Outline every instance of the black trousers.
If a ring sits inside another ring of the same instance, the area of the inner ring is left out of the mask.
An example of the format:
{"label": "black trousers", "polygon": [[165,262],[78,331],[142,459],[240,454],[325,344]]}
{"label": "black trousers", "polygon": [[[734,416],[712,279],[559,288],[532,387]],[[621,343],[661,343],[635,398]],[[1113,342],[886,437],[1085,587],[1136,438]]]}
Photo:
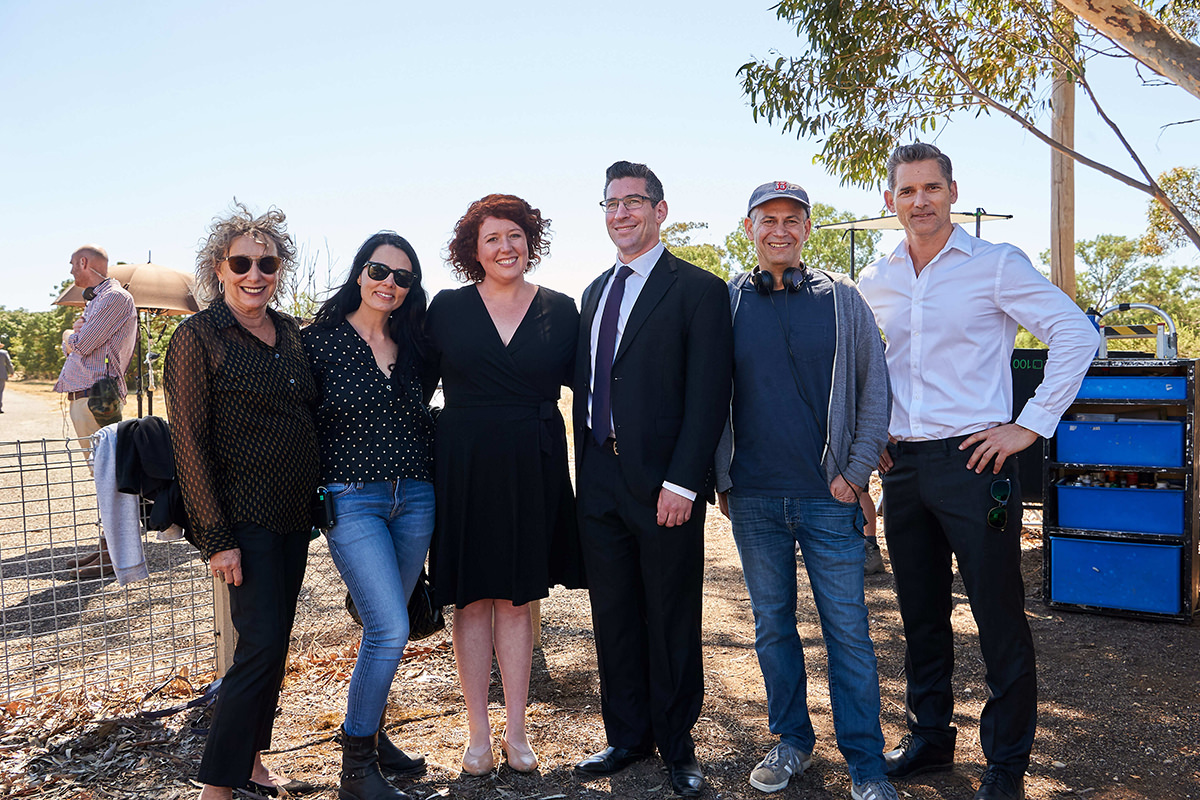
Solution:
{"label": "black trousers", "polygon": [[200,782],[221,787],[244,787],[250,779],[255,754],[270,747],[272,727],[283,678],[297,600],[304,576],[310,535],[308,531],[279,534],[249,523],[236,526],[233,532],[241,550],[242,586],[229,586],[232,622],[238,634],[233,662],[220,687],[198,775]]}
{"label": "black trousers", "polygon": [[[1021,775],[1028,765],[1036,726],[1036,673],[1034,644],[1025,614],[1025,592],[1020,567],[1021,495],[1016,458],[1008,458],[999,475],[993,475],[991,462],[981,475],[965,467],[973,449],[957,450],[966,436],[942,440],[898,443],[891,446],[895,465],[882,479],[887,500],[884,509],[885,531],[906,638],[906,705],[909,730],[938,747],[954,747],[952,676],[954,652],[951,618],[952,554],[956,559],[978,629],[989,695],[980,720],[980,741],[988,762]],[[991,496],[991,483],[1007,477],[1011,482],[1007,527],[1002,531],[987,525],[987,514],[997,503]]]}
{"label": "black trousers", "polygon": [[695,755],[691,730],[699,716],[703,698],[703,665],[701,649],[704,501],[698,497],[687,524],[668,528],[656,524],[657,507],[634,501],[621,474],[617,456],[595,445],[589,434],[578,478],[581,543],[589,588],[601,686],[601,706],[609,746],[637,749],[656,745],[665,763]]}

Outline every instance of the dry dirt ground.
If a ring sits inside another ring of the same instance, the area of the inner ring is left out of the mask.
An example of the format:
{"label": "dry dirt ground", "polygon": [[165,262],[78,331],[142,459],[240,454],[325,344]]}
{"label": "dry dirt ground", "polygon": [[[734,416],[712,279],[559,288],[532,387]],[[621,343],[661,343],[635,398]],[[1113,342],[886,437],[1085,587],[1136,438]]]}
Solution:
{"label": "dry dirt ground", "polygon": [[[1038,648],[1040,694],[1038,735],[1026,781],[1029,798],[1112,800],[1200,798],[1200,627],[1050,611],[1041,601],[1040,529],[1029,514],[1023,541],[1027,612]],[[649,759],[612,778],[583,782],[574,777],[572,763],[605,745],[586,592],[557,590],[542,605],[542,648],[535,653],[528,720],[542,768],[534,775],[517,774],[504,766],[482,779],[459,775],[467,725],[447,634],[412,644],[393,686],[389,730],[401,747],[429,758],[427,775],[397,784],[416,797],[527,800],[670,797],[671,793],[661,762]],[[146,688],[43,695],[0,708],[0,797],[189,799],[198,793],[194,777],[209,717],[201,706],[154,720],[139,716],[140,711],[172,708],[195,698],[211,676],[193,675],[174,680],[149,697]],[[751,613],[728,523],[712,512],[706,529],[705,642],[706,699],[695,735],[710,800],[761,797],[747,782],[748,773],[774,742],[767,728],[764,688],[754,651]],[[292,658],[268,763],[319,785],[318,800],[337,798],[338,751],[330,738],[342,718],[353,648],[305,653]],[[986,694],[975,628],[960,583],[955,593],[957,765],[952,772],[923,776],[898,785],[902,797],[971,799],[984,764],[978,742],[978,719]],[[799,625],[806,646],[810,702],[818,739],[813,767],[776,796],[783,798],[848,798],[851,784],[834,738],[819,625],[801,567]],[[883,730],[890,747],[904,732],[903,639],[890,573],[867,578],[867,595],[881,679]],[[490,711],[497,736],[504,724],[498,672],[494,672]]]}

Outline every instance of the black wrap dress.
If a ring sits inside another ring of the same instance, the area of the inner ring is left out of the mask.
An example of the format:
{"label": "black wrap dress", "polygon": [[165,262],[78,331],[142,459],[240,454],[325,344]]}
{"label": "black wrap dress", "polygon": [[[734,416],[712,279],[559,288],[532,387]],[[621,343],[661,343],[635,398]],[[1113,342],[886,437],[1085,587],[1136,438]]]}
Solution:
{"label": "black wrap dress", "polygon": [[430,566],[438,604],[462,607],[481,599],[508,599],[518,606],[546,596],[554,584],[578,589],[584,585],[574,501],[568,470],[566,430],[558,405],[561,386],[571,384],[580,318],[571,297],[540,287],[507,347],[502,341],[475,284],[439,293],[429,306],[427,321],[434,350],[432,371],[442,379],[445,407],[438,419],[434,450],[437,517]]}

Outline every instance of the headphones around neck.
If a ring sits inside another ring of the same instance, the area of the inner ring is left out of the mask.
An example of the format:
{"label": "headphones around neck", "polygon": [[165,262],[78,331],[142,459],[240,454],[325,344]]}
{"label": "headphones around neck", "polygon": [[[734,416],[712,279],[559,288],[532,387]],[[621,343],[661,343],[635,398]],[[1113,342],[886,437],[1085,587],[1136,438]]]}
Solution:
{"label": "headphones around neck", "polygon": [[[750,276],[750,282],[758,294],[768,296],[775,290],[775,278],[771,272],[763,270],[759,267],[755,267]],[[807,277],[806,269],[802,262],[799,267],[790,267],[785,270],[782,279],[783,286],[788,293],[798,293]]]}
{"label": "headphones around neck", "polygon": [[89,302],[95,298],[98,288],[109,279],[107,276],[102,276],[103,278],[99,283],[94,286],[86,287],[82,292],[84,299]]}

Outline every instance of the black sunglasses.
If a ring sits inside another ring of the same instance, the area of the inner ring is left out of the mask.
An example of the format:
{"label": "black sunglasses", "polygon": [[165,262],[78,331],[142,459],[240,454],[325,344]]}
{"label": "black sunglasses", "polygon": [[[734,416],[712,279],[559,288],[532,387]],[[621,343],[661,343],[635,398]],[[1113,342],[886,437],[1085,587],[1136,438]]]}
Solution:
{"label": "black sunglasses", "polygon": [[265,256],[258,258],[254,258],[238,255],[225,258],[232,272],[239,275],[247,274],[253,264],[257,264],[260,272],[265,275],[275,274],[281,267],[281,259],[277,256]]}
{"label": "black sunglasses", "polygon": [[399,268],[393,269],[384,264],[372,261],[364,263],[364,268],[370,278],[375,281],[384,281],[390,274],[397,288],[409,288],[417,279],[413,271]]}
{"label": "black sunglasses", "polygon": [[1009,478],[993,480],[990,487],[990,495],[997,505],[990,509],[987,516],[988,525],[994,528],[1002,530],[1006,528],[1008,519],[1007,504],[1011,494],[1011,482]]}

